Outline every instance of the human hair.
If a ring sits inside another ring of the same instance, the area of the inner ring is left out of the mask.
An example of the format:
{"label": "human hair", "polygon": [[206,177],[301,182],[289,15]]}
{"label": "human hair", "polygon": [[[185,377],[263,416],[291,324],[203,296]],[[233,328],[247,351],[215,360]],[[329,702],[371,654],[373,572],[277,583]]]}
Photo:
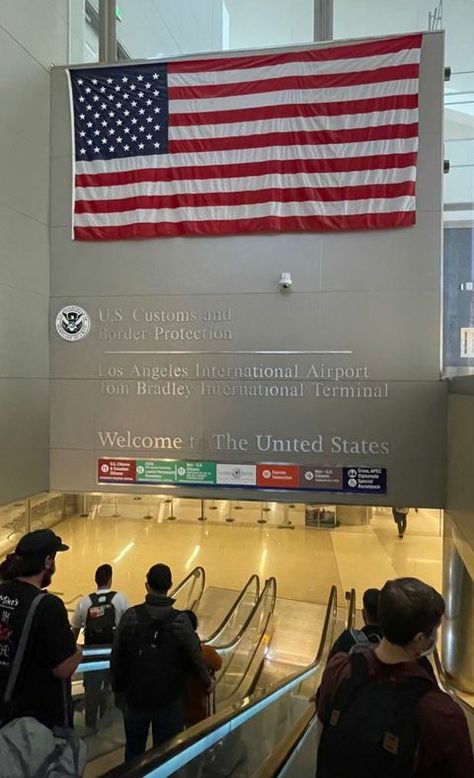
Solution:
{"label": "human hair", "polygon": [[97,569],[95,575],[95,581],[98,587],[103,587],[107,585],[111,581],[113,572],[111,564],[101,564]]}
{"label": "human hair", "polygon": [[10,553],[0,564],[0,582],[6,582],[14,579],[17,575],[16,568],[16,557],[14,553]]}
{"label": "human hair", "polygon": [[45,568],[45,556],[28,556],[22,557],[14,555],[16,556],[12,561],[9,574],[11,578],[22,577],[28,578],[40,574]]}
{"label": "human hair", "polygon": [[159,563],[152,566],[147,573],[147,583],[151,589],[157,592],[166,592],[171,588],[172,582],[171,570],[166,564]]}
{"label": "human hair", "polygon": [[372,625],[378,625],[379,621],[378,611],[380,590],[375,588],[370,588],[365,591],[363,595],[363,606],[368,623]]}
{"label": "human hair", "polygon": [[188,617],[191,623],[191,625],[194,631],[196,631],[198,627],[198,620],[196,614],[191,610],[186,610],[184,611],[183,611]]}
{"label": "human hair", "polygon": [[380,625],[384,636],[388,641],[396,645],[405,646],[411,642],[417,634],[421,632],[426,636],[430,636],[439,624],[446,608],[443,597],[432,587],[416,578],[406,577],[388,581],[380,591],[378,612]]}

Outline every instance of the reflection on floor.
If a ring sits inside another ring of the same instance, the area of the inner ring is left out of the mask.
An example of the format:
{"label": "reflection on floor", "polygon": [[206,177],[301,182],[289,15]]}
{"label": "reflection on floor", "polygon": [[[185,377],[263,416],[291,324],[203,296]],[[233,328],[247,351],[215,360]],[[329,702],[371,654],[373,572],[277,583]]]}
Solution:
{"label": "reflection on floor", "polygon": [[[147,504],[145,497],[143,503],[115,504],[111,501],[87,517],[70,517],[57,526],[57,531],[71,547],[71,553],[59,556],[53,586],[67,602],[93,589],[94,571],[100,563],[111,562],[115,570],[114,587],[126,593],[132,603],[143,599],[145,573],[153,563],[161,561],[171,565],[176,583],[198,564],[206,569],[207,585],[239,589],[253,572],[264,578],[274,575],[277,579],[280,597],[313,603],[325,604],[331,584],[336,583],[341,603],[346,590],[355,586],[360,597],[366,587],[382,585],[386,579],[407,575],[417,576],[440,590],[442,545],[440,511],[428,510],[410,511],[407,532],[403,540],[399,539],[390,509],[376,508],[368,526],[339,527],[331,530],[304,527],[304,506],[295,506],[284,514],[282,506],[275,503],[262,504],[217,502],[206,506],[207,521],[197,521],[202,509],[199,501],[174,500],[172,511],[177,520],[167,521],[171,505],[162,500]],[[236,520],[227,523],[229,515]]]}

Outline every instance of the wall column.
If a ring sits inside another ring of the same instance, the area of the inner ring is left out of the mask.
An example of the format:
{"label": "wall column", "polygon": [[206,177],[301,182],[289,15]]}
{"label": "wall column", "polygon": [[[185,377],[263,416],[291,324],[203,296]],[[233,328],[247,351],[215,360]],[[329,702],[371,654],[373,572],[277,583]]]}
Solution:
{"label": "wall column", "polygon": [[443,553],[443,589],[446,602],[446,612],[442,634],[442,653],[443,665],[457,688],[470,694],[474,693],[474,653],[472,649],[472,640],[474,632],[474,582],[465,566],[463,561],[457,550],[453,539],[452,522],[445,513],[445,523]]}

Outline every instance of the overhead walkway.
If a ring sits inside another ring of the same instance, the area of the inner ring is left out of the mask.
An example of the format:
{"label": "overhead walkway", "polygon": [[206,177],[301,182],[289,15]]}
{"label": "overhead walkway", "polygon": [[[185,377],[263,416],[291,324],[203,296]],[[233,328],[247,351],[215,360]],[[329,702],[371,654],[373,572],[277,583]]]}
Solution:
{"label": "overhead walkway", "polygon": [[300,775],[315,774],[310,762],[315,756],[315,748],[310,747],[314,739],[315,719],[314,693],[319,683],[329,650],[338,631],[346,626],[337,610],[337,589],[333,585],[329,595],[319,647],[313,661],[307,666],[262,692],[257,688],[244,697],[221,706],[215,715],[186,731],[161,748],[152,750],[131,765],[118,767],[102,774],[110,778],[138,778],[142,776],[178,776],[182,778],[213,778],[217,776],[268,776],[269,761],[294,733],[296,728],[304,734],[304,738],[295,750],[295,758],[308,761],[309,773],[301,771]]}

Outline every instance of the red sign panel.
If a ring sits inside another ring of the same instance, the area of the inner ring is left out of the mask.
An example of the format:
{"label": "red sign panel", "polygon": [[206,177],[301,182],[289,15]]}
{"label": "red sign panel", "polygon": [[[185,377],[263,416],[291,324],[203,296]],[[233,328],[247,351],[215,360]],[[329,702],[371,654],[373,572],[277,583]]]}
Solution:
{"label": "red sign panel", "polygon": [[299,467],[295,465],[263,464],[257,464],[257,486],[271,488],[299,488]]}
{"label": "red sign panel", "polygon": [[128,459],[116,459],[102,458],[98,460],[98,482],[134,482],[136,479],[136,460]]}

